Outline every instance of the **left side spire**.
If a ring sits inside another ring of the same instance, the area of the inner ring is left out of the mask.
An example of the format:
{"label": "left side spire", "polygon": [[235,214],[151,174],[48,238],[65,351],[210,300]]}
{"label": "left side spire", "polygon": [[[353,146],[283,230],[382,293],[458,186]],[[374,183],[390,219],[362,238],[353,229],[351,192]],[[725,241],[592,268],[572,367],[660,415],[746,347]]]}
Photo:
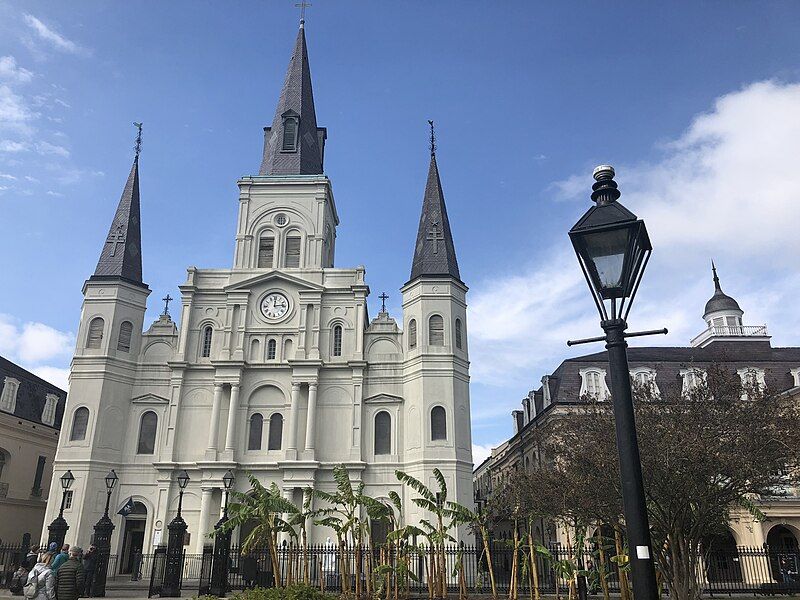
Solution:
{"label": "left side spire", "polygon": [[106,240],[93,276],[89,279],[98,280],[120,279],[147,288],[142,279],[139,172],[139,156],[141,148],[142,123],[134,123],[138,130],[135,148],[135,157]]}

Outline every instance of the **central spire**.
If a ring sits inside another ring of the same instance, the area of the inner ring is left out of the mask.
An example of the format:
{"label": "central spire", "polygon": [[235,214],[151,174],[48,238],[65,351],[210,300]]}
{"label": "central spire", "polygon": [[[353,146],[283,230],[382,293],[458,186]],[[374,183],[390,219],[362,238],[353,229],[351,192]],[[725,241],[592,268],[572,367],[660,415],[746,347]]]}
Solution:
{"label": "central spire", "polygon": [[301,20],[293,52],[271,126],[265,128],[264,149],[259,175],[290,175],[323,174],[324,143],[326,136],[326,129],[317,127],[304,25],[304,20]]}

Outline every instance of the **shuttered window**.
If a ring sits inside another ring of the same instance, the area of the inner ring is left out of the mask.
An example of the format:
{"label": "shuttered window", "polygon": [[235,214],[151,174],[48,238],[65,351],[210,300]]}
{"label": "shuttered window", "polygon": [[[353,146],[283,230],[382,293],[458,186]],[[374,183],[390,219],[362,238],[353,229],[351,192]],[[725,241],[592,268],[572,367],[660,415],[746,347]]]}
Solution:
{"label": "shuttered window", "polygon": [[391,454],[391,417],[389,413],[385,411],[380,411],[375,415],[374,444],[374,455],[386,455]]}
{"label": "shuttered window", "polygon": [[118,350],[126,353],[130,351],[133,326],[131,322],[126,321],[121,324],[120,328],[117,348]]}
{"label": "shuttered window", "polygon": [[432,315],[429,320],[429,345],[434,346],[444,346],[444,326],[443,317],[439,315]]}
{"label": "shuttered window", "polygon": [[434,441],[447,439],[447,435],[446,414],[445,409],[441,406],[435,406],[431,412],[431,439]]}
{"label": "shuttered window", "polygon": [[298,123],[296,118],[285,118],[284,123],[283,136],[282,151],[296,151]]}
{"label": "shuttered window", "polygon": [[273,338],[268,341],[267,352],[267,360],[274,360],[276,357],[276,342]]}
{"label": "shuttered window", "polygon": [[412,319],[409,323],[408,330],[408,345],[409,349],[413,349],[417,347],[417,324],[416,320]]}
{"label": "shuttered window", "polygon": [[287,236],[286,241],[284,267],[291,268],[296,268],[300,266],[301,241],[301,237],[297,236]]}
{"label": "shuttered window", "polygon": [[86,347],[92,349],[97,349],[101,348],[104,326],[104,319],[97,317],[90,322],[87,337]]}
{"label": "shuttered window", "polygon": [[280,413],[275,413],[270,418],[269,427],[268,450],[280,450],[282,443],[282,436],[283,418]]}
{"label": "shuttered window", "polygon": [[333,356],[342,356],[342,328],[340,325],[336,325],[333,330]]}
{"label": "shuttered window", "polygon": [[209,357],[211,349],[213,330],[211,326],[204,327],[201,346],[201,357]]}
{"label": "shuttered window", "polygon": [[462,349],[462,323],[460,319],[456,319],[455,324],[455,344],[458,349]]}
{"label": "shuttered window", "polygon": [[158,417],[153,411],[147,411],[141,417],[139,434],[137,448],[137,454],[150,455],[154,454],[157,425]]}
{"label": "shuttered window", "polygon": [[89,414],[89,410],[85,407],[80,407],[74,412],[72,426],[70,434],[70,441],[81,441],[85,439],[88,424]]}
{"label": "shuttered window", "polygon": [[43,423],[52,426],[54,425],[58,400],[58,396],[54,394],[47,394],[41,418]]}
{"label": "shuttered window", "polygon": [[261,450],[262,441],[263,419],[262,414],[255,413],[250,418],[248,442],[248,450]]}
{"label": "shuttered window", "polygon": [[269,268],[273,267],[274,259],[275,240],[274,236],[262,236],[259,243],[259,247],[257,267],[260,268]]}

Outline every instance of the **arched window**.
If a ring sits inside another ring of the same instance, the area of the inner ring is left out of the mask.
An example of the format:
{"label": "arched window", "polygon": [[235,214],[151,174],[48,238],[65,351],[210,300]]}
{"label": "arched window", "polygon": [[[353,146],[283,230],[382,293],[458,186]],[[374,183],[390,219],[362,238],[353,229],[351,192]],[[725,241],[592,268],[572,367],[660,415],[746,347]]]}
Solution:
{"label": "arched window", "polygon": [[204,328],[203,330],[201,346],[201,357],[210,357],[211,348],[213,331],[212,327],[209,325]]}
{"label": "arched window", "polygon": [[275,413],[270,418],[269,427],[268,450],[280,450],[282,445],[282,438],[283,418],[280,413]]}
{"label": "arched window", "polygon": [[262,358],[260,354],[260,341],[257,339],[253,339],[251,343],[250,362],[261,362]]}
{"label": "arched window", "polygon": [[429,320],[429,345],[434,346],[444,346],[444,323],[442,315],[432,315]]}
{"label": "arched window", "polygon": [[88,424],[89,414],[88,408],[84,407],[80,407],[74,412],[72,426],[70,434],[70,441],[81,441],[85,439]]}
{"label": "arched window", "polygon": [[267,360],[276,360],[276,339],[269,339],[267,347]]}
{"label": "arched window", "polygon": [[118,341],[117,350],[125,352],[129,352],[131,347],[131,342],[133,326],[131,322],[125,320],[120,326]]}
{"label": "arched window", "polygon": [[333,345],[332,352],[333,356],[342,356],[342,325],[336,325],[333,329]]}
{"label": "arched window", "polygon": [[431,418],[431,439],[434,441],[447,439],[446,413],[444,407],[440,406],[436,406],[431,411],[430,420]]}
{"label": "arched window", "polygon": [[92,319],[89,325],[86,344],[86,347],[92,349],[100,349],[102,344],[104,325],[104,321],[101,317],[97,317]]}
{"label": "arched window", "polygon": [[374,455],[386,455],[391,454],[391,417],[389,413],[385,411],[380,411],[375,415],[374,434]]}
{"label": "arched window", "polygon": [[258,268],[269,268],[273,267],[274,261],[275,237],[271,233],[262,235],[259,242],[259,247],[257,265]]}
{"label": "arched window", "polygon": [[287,236],[285,240],[284,261],[284,266],[288,268],[296,268],[300,266],[301,244],[301,237],[297,235]]}
{"label": "arched window", "polygon": [[249,426],[248,446],[248,450],[260,450],[262,445],[263,418],[261,414],[256,413],[251,416]]}
{"label": "arched window", "polygon": [[282,151],[289,152],[296,151],[298,127],[298,119],[295,117],[285,117],[283,125],[283,130]]}
{"label": "arched window", "polygon": [[408,348],[412,349],[416,348],[417,344],[417,323],[415,319],[413,319],[409,322],[408,331]]}
{"label": "arched window", "polygon": [[139,435],[138,439],[137,454],[141,454],[150,455],[154,454],[157,425],[158,417],[153,411],[147,411],[141,416]]}
{"label": "arched window", "polygon": [[455,344],[458,349],[462,349],[462,323],[460,319],[456,319],[455,324]]}

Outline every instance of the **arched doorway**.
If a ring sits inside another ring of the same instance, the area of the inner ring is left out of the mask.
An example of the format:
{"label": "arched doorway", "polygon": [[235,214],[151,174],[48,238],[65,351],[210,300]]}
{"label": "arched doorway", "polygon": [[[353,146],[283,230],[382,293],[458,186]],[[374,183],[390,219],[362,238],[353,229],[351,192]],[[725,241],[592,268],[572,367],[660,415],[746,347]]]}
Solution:
{"label": "arched doorway", "polygon": [[709,583],[726,582],[742,582],[742,573],[736,541],[731,531],[726,531],[707,537],[703,542],[702,546],[706,556],[706,578]]}
{"label": "arched doorway", "polygon": [[121,557],[119,572],[123,574],[129,574],[139,570],[141,562],[141,558],[143,550],[147,516],[147,508],[142,502],[134,501],[133,508],[124,518],[123,537]]}
{"label": "arched doorway", "polygon": [[788,527],[783,525],[777,525],[768,531],[767,544],[769,551],[770,566],[774,580],[780,583],[786,583],[797,580],[800,569],[800,552],[797,535]]}

